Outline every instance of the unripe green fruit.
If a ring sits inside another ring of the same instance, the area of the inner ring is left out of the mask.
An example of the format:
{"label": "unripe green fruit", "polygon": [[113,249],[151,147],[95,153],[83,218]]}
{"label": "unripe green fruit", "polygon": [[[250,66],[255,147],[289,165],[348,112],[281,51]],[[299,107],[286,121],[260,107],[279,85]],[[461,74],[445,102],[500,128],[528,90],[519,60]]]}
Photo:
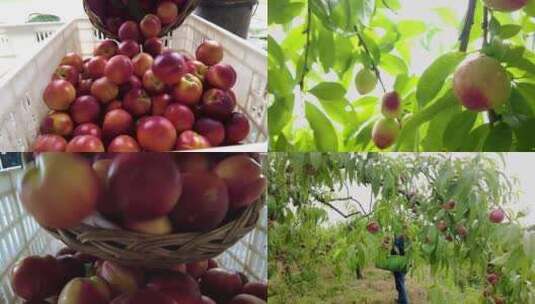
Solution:
{"label": "unripe green fruit", "polygon": [[375,122],[372,132],[372,139],[375,145],[380,149],[385,149],[391,146],[396,140],[399,135],[400,127],[397,121],[391,118],[382,118]]}
{"label": "unripe green fruit", "polygon": [[487,7],[493,10],[505,12],[512,12],[523,8],[528,2],[528,0],[483,0],[483,1]]}
{"label": "unripe green fruit", "polygon": [[399,118],[401,115],[401,101],[398,93],[394,91],[390,92],[389,92],[384,95],[382,100],[381,109],[383,115],[388,118]]}
{"label": "unripe green fruit", "polygon": [[510,96],[511,92],[511,82],[506,71],[496,59],[483,55],[479,55],[476,57],[470,58],[464,61],[457,69],[454,75],[453,86],[455,94],[460,102],[468,109],[472,111],[487,111],[491,109],[495,109],[504,104]]}
{"label": "unripe green fruit", "polygon": [[375,73],[369,69],[365,68],[364,68],[358,72],[355,79],[355,83],[357,90],[359,94],[364,95],[369,93],[374,90],[376,86],[378,81],[377,77]]}

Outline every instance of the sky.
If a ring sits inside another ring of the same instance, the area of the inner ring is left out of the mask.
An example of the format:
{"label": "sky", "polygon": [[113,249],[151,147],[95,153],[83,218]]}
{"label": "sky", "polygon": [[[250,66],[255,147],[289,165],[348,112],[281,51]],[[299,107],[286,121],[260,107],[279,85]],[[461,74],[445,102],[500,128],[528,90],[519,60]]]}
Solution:
{"label": "sky", "polygon": [[[528,214],[521,222],[526,225],[535,225],[535,189],[534,185],[535,181],[535,153],[504,153],[505,164],[504,171],[507,177],[515,177],[518,179],[519,201],[511,203],[508,207],[516,211],[523,211]],[[354,187],[352,190],[352,196],[359,198],[364,205],[364,207],[368,210],[370,203],[370,189],[363,187]],[[330,223],[334,223],[345,220],[334,211],[329,210]],[[463,157],[470,153],[457,153],[456,155]],[[498,154],[489,153],[494,157],[498,158]],[[345,192],[339,195],[345,196]],[[390,154],[395,156],[395,153]]]}

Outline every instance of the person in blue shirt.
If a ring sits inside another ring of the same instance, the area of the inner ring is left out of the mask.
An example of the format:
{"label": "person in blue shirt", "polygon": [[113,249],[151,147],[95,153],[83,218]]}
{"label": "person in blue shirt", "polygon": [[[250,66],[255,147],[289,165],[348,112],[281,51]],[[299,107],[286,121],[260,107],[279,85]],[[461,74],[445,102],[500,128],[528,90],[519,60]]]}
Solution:
{"label": "person in blue shirt", "polygon": [[[395,280],[395,285],[398,292],[398,304],[409,304],[409,301],[405,284],[405,278],[406,272],[393,272]],[[395,237],[393,247],[391,251],[391,255],[396,255],[405,256],[405,239],[404,235],[400,235]]]}

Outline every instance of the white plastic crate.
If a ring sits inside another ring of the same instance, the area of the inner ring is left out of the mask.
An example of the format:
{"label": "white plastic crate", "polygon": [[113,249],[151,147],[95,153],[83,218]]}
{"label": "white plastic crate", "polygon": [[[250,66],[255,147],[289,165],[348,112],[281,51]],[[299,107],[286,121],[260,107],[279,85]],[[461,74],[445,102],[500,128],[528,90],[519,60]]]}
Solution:
{"label": "white plastic crate", "polygon": [[[38,225],[33,218],[26,213],[19,201],[16,192],[16,186],[22,173],[22,169],[12,169],[0,172],[0,304],[19,303],[10,286],[10,272],[16,260],[29,255],[39,255],[54,254],[65,245],[55,239]],[[267,211],[265,207],[261,212],[257,227],[235,245],[216,258],[222,267],[230,270],[241,271],[254,281],[267,281]]]}
{"label": "white plastic crate", "polygon": [[32,54],[40,44],[44,43],[48,37],[52,36],[64,23],[62,22],[48,22],[46,23],[33,23],[10,25],[0,25],[0,79],[10,70],[14,67],[17,66]]}
{"label": "white plastic crate", "polygon": [[[40,122],[47,112],[47,108],[42,99],[42,93],[49,82],[51,76],[65,54],[73,51],[85,56],[90,56],[98,42],[104,38],[98,30],[94,29],[88,19],[76,19],[63,26],[54,34],[19,68],[10,73],[0,81],[0,95],[2,99],[0,107],[0,151],[27,151],[37,136]],[[251,132],[244,145],[207,149],[209,151],[238,151],[267,152],[267,103],[266,99],[267,85],[267,56],[265,51],[256,48],[243,39],[192,14],[182,26],[165,38],[166,45],[175,50],[193,53],[198,45],[204,40],[210,38],[221,42],[225,49],[225,62],[234,66],[238,75],[238,80],[234,90],[237,96],[239,110],[247,115],[251,123]]]}

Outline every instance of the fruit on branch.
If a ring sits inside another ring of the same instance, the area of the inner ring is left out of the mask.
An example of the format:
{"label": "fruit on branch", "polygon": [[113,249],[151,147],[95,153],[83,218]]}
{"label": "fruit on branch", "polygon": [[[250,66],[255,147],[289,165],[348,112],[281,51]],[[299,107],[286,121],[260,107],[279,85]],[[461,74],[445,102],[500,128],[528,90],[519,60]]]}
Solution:
{"label": "fruit on branch", "polygon": [[211,146],[208,140],[203,136],[191,130],[188,130],[181,133],[176,142],[175,146],[176,150],[192,150],[210,148]]}
{"label": "fruit on branch", "polygon": [[139,145],[135,139],[131,136],[127,135],[119,135],[111,141],[108,147],[108,152],[140,152],[141,150],[140,146]]}
{"label": "fruit on branch", "polygon": [[160,20],[156,15],[152,14],[148,14],[141,20],[140,24],[140,28],[142,33],[145,38],[149,38],[156,37],[160,34],[162,28],[162,24]]}
{"label": "fruit on branch", "polygon": [[215,228],[222,223],[227,213],[229,206],[229,198],[227,186],[223,180],[213,173],[206,172],[202,173],[189,173],[183,174],[183,191],[179,201],[170,216],[177,230],[184,232],[201,232],[208,231]]}
{"label": "fruit on branch", "polygon": [[376,87],[378,80],[378,79],[375,73],[371,70],[367,68],[362,68],[357,74],[355,78],[355,85],[359,94],[364,95],[369,93],[373,91]]}
{"label": "fruit on branch", "polygon": [[380,225],[376,222],[372,221],[367,226],[367,231],[372,234],[376,234],[380,229]]}
{"label": "fruit on branch", "polygon": [[467,59],[458,67],[454,74],[453,86],[455,94],[458,99],[468,110],[480,112],[496,109],[508,101],[511,91],[511,81],[505,69],[496,59],[483,55],[479,55]]}
{"label": "fruit on branch", "polygon": [[153,64],[152,69],[157,78],[158,78],[166,84],[169,85],[173,85],[179,83],[181,78],[186,74],[186,61],[184,56],[178,53],[170,51],[167,51],[156,57]]}
{"label": "fruit on branch", "polygon": [[62,65],[57,68],[54,73],[51,80],[55,80],[60,79],[65,80],[69,82],[74,86],[78,85],[80,75],[79,71],[74,67],[69,65]]}
{"label": "fruit on branch", "polygon": [[26,210],[42,225],[46,227],[62,229],[72,228],[77,225],[86,217],[95,211],[97,199],[101,190],[98,178],[87,161],[74,154],[63,154],[49,153],[37,155],[35,167],[30,167],[25,173],[21,181],[19,192],[21,201]]}
{"label": "fruit on branch", "polygon": [[136,221],[126,220],[123,225],[128,229],[134,231],[149,234],[159,235],[163,235],[168,234],[172,232],[172,224],[167,216],[162,216],[164,217],[160,217],[148,220],[142,221]]}
{"label": "fruit on branch", "polygon": [[133,64],[131,60],[128,56],[122,55],[116,55],[109,60],[106,65],[105,70],[105,76],[110,80],[116,84],[119,85],[126,83],[133,74],[134,72],[134,68]]}
{"label": "fruit on branch", "polygon": [[267,302],[255,296],[247,294],[240,294],[236,296],[228,303],[231,304],[266,304]]}
{"label": "fruit on branch", "polygon": [[457,203],[453,200],[449,200],[449,201],[443,204],[442,204],[441,208],[447,210],[451,210],[455,208],[456,204]]}
{"label": "fruit on branch", "polygon": [[224,53],[223,46],[218,42],[214,40],[206,40],[197,48],[196,53],[196,58],[207,66],[211,66],[219,63],[223,59]]}
{"label": "fruit on branch", "polygon": [[131,220],[147,220],[165,216],[174,208],[182,194],[182,178],[174,161],[171,156],[164,153],[125,153],[115,157],[110,167],[108,175],[109,191],[125,218]]}
{"label": "fruit on branch", "polygon": [[101,41],[94,50],[93,55],[96,56],[102,56],[106,58],[107,59],[109,59],[116,55],[118,49],[118,45],[115,41],[110,39],[106,39],[106,40]]}
{"label": "fruit on branch", "polygon": [[493,10],[505,12],[511,12],[519,10],[526,6],[528,2],[528,0],[483,0],[483,1],[487,7]]}
{"label": "fruit on branch", "polygon": [[231,209],[235,210],[248,207],[261,197],[267,186],[267,179],[262,173],[262,166],[254,159],[246,155],[242,154],[228,157],[218,163],[214,169],[215,174],[226,182],[229,191],[230,207]]}
{"label": "fruit on branch", "polygon": [[53,134],[45,134],[43,135],[39,135],[36,140],[33,146],[33,152],[64,152],[67,145],[67,141],[61,136]]}
{"label": "fruit on branch", "polygon": [[79,135],[71,139],[67,145],[66,152],[105,152],[104,146],[102,142],[99,138],[92,135]]}
{"label": "fruit on branch", "polygon": [[201,289],[203,293],[212,298],[224,303],[231,299],[235,296],[241,291],[243,284],[241,277],[238,273],[231,272],[221,268],[214,268],[209,270],[202,276],[201,281]]}
{"label": "fruit on branch", "polygon": [[163,152],[172,150],[177,140],[177,133],[174,126],[167,118],[158,116],[143,117],[138,123],[136,132],[138,141],[140,145],[143,149],[148,151]]}
{"label": "fruit on branch", "polygon": [[100,104],[97,99],[89,95],[81,96],[76,99],[70,108],[70,112],[72,119],[78,124],[90,122],[95,122],[99,119],[100,115]]}
{"label": "fruit on branch", "polygon": [[84,303],[101,304],[108,304],[111,298],[111,293],[110,289],[104,280],[96,276],[88,278],[77,277],[72,280],[64,287],[59,296],[58,300],[58,304],[80,304]]}
{"label": "fruit on branch", "polygon": [[380,149],[385,149],[393,145],[399,135],[400,131],[400,126],[398,122],[394,119],[388,118],[382,118],[375,122],[372,132],[372,139],[375,145]]}
{"label": "fruit on branch", "polygon": [[456,230],[458,235],[463,238],[467,236],[468,232],[466,228],[463,224],[459,224],[458,226],[457,224]]}
{"label": "fruit on branch", "polygon": [[242,289],[241,293],[255,296],[265,301],[267,301],[268,295],[268,286],[266,283],[256,282],[249,282],[244,285]]}
{"label": "fruit on branch", "polygon": [[61,79],[57,79],[50,82],[46,88],[43,94],[43,99],[47,106],[51,109],[60,111],[67,110],[76,97],[76,92],[75,88],[69,81]]}
{"label": "fruit on branch", "polygon": [[200,101],[203,94],[203,85],[200,79],[192,74],[188,73],[183,76],[178,84],[174,86],[173,91],[173,96],[176,101],[188,105],[192,105],[196,104]]}
{"label": "fruit on branch", "polygon": [[113,100],[118,96],[119,92],[119,87],[107,77],[103,77],[96,80],[92,83],[90,91],[92,95],[100,100],[104,104],[109,102]]}
{"label": "fruit on branch", "polygon": [[400,97],[398,93],[396,91],[392,91],[385,94],[382,99],[381,110],[383,115],[387,118],[391,118],[393,119],[400,118],[402,110]]}
{"label": "fruit on branch", "polygon": [[42,121],[40,129],[41,133],[46,134],[54,134],[62,136],[69,136],[73,130],[74,124],[71,118],[68,114],[61,112],[50,112]]}
{"label": "fruit on branch", "polygon": [[439,231],[443,232],[447,230],[448,225],[444,220],[440,220],[436,225],[436,227]]}
{"label": "fruit on branch", "polygon": [[492,210],[489,215],[489,218],[492,223],[502,223],[505,218],[505,213],[503,209],[499,208]]}
{"label": "fruit on branch", "polygon": [[496,285],[499,281],[500,278],[499,277],[497,273],[489,273],[486,278],[488,283],[492,285]]}
{"label": "fruit on branch", "polygon": [[190,276],[186,274],[178,272],[171,273],[160,273],[150,278],[147,284],[147,288],[153,290],[158,291],[174,299],[177,303],[186,304],[199,304],[201,300],[201,295],[200,288],[196,280]]}
{"label": "fruit on branch", "polygon": [[168,119],[174,126],[176,128],[177,134],[187,130],[191,130],[195,121],[195,117],[194,114],[189,107],[179,103],[171,103],[166,109],[164,113],[164,117]]}
{"label": "fruit on branch", "polygon": [[506,303],[505,298],[500,296],[495,295],[493,296],[494,304],[504,304]]}
{"label": "fruit on branch", "polygon": [[114,295],[126,293],[132,293],[139,289],[143,282],[144,276],[143,272],[138,269],[130,267],[123,266],[109,261],[103,261],[97,268],[97,275],[101,278],[105,280],[110,287]]}
{"label": "fruit on branch", "polygon": [[59,292],[62,286],[60,285],[62,276],[56,260],[51,256],[40,257],[38,256],[30,256],[18,261],[15,265],[11,274],[11,287],[16,295],[26,300],[39,300],[47,298],[54,295]]}
{"label": "fruit on branch", "polygon": [[128,294],[124,294],[112,300],[109,304],[144,304],[148,303],[169,304],[177,304],[177,302],[172,298],[160,292],[148,289],[142,289],[144,290],[139,290],[133,293]]}

